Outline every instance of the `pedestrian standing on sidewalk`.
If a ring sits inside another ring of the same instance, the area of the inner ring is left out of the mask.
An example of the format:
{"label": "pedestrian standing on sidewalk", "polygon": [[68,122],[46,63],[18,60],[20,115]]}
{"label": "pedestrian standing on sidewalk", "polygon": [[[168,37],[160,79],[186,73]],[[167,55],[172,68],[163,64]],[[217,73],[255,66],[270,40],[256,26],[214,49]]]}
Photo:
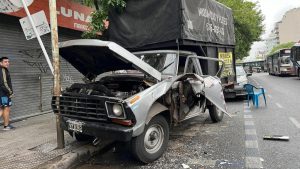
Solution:
{"label": "pedestrian standing on sidewalk", "polygon": [[4,127],[3,130],[10,130],[14,128],[10,123],[9,125],[9,120],[10,106],[12,105],[11,98],[13,95],[12,85],[10,75],[8,70],[9,64],[9,59],[6,57],[1,57],[0,60],[0,102],[0,116],[2,115],[4,123]]}

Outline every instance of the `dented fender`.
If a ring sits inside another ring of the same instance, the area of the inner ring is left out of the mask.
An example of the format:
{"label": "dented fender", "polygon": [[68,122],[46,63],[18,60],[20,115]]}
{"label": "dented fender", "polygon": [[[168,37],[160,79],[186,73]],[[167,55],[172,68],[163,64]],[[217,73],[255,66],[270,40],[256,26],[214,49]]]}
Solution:
{"label": "dented fender", "polygon": [[167,108],[167,107],[157,102],[155,102],[151,107],[148,113],[148,115],[146,121],[146,125],[148,124],[153,117],[162,112],[170,110]]}
{"label": "dented fender", "polygon": [[205,87],[204,88],[205,97],[213,104],[219,109],[223,112],[230,116],[227,110],[227,109],[225,101],[222,87],[221,82],[218,78],[210,76],[208,76],[203,78]]}

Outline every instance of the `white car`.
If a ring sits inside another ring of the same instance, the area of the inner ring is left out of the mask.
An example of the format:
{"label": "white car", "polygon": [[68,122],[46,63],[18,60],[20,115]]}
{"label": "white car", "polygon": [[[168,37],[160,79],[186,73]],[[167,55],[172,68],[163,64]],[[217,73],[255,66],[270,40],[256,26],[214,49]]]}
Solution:
{"label": "white car", "polygon": [[238,85],[243,87],[243,85],[248,83],[248,76],[252,74],[247,74],[242,66],[236,66],[236,71],[237,81]]}

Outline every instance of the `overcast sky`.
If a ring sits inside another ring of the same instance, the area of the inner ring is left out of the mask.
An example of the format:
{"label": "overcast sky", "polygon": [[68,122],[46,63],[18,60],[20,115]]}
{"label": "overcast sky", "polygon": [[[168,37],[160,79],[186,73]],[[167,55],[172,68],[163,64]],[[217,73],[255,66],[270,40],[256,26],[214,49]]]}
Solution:
{"label": "overcast sky", "polygon": [[[264,22],[265,28],[265,32],[263,33],[261,38],[266,38],[274,28],[275,23],[281,20],[284,14],[289,10],[295,8],[300,7],[300,0],[248,0],[254,2],[258,2],[259,7],[261,10],[265,18]],[[254,56],[256,53],[257,49],[264,47],[262,42],[257,42],[252,46],[252,50],[250,52],[250,56]],[[295,21],[299,21],[299,18],[295,18]]]}

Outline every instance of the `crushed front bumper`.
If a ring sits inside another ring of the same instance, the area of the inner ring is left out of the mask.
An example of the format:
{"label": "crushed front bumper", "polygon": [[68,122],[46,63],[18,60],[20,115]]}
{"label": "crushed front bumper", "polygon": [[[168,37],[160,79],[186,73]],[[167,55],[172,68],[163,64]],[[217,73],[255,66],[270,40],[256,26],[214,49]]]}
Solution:
{"label": "crushed front bumper", "polygon": [[109,123],[105,123],[88,121],[73,119],[65,117],[63,117],[62,120],[61,125],[64,130],[73,132],[71,131],[73,130],[69,130],[68,123],[67,121],[69,120],[74,121],[79,121],[82,125],[82,132],[77,132],[84,134],[98,137],[99,138],[106,139],[110,139],[120,141],[127,141],[131,140],[133,131],[131,127],[127,127],[116,124]]}

